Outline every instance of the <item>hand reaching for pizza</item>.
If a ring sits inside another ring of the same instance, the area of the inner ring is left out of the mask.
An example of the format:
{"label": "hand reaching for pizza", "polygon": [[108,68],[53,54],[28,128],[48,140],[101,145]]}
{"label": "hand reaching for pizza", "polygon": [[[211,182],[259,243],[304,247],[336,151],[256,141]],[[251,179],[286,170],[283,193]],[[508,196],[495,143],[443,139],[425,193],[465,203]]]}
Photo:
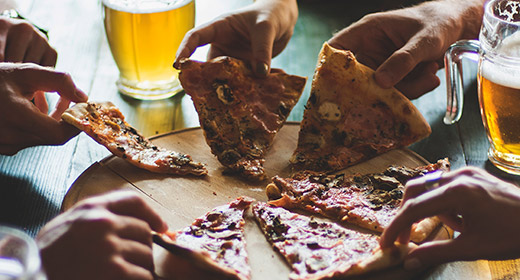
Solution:
{"label": "hand reaching for pizza", "polygon": [[409,182],[403,198],[403,207],[382,236],[380,242],[382,247],[389,247],[396,240],[403,242],[408,242],[408,234],[412,223],[423,218],[438,215],[444,223],[460,233],[456,238],[449,240],[427,242],[419,246],[408,255],[405,262],[405,268],[412,270],[418,270],[442,263],[456,260],[499,259],[508,259],[520,257],[520,242],[518,235],[520,224],[516,222],[520,213],[520,188],[514,185],[498,179],[484,171],[473,167],[466,167],[453,172],[445,173],[434,183],[427,184],[428,176],[423,177]]}
{"label": "hand reaching for pizza", "polygon": [[[78,102],[84,102],[88,98],[81,90],[77,88],[68,74],[29,63],[20,64],[0,63],[0,132],[0,154],[12,155],[24,148],[37,145],[51,145],[62,144],[79,133],[77,129],[60,120],[61,114],[68,108],[71,101]],[[58,92],[60,96],[54,111],[48,115],[48,105],[43,92]]]}
{"label": "hand reaching for pizza", "polygon": [[174,65],[178,68],[180,59],[189,57],[197,47],[207,44],[212,44],[208,56],[212,58],[223,55],[234,57],[250,62],[257,75],[264,76],[269,73],[271,58],[280,53],[286,46],[293,33],[293,29],[297,19],[298,13],[297,5],[295,0],[259,0],[254,3],[242,9],[221,16],[208,23],[204,24],[189,31],[180,45]]}
{"label": "hand reaching for pizza", "polygon": [[411,99],[416,98],[436,88],[440,83],[439,79],[436,75],[439,65],[443,65],[442,61],[445,52],[450,45],[460,39],[469,39],[476,38],[478,34],[483,11],[483,0],[471,0],[469,1],[429,1],[414,7],[367,15],[357,22],[339,32],[328,41],[330,45],[337,48],[351,50],[360,62],[376,70],[375,79],[380,86],[387,88],[394,86]]}
{"label": "hand reaching for pizza", "polygon": [[118,191],[103,195],[86,199],[48,223],[40,232],[37,237],[37,243],[39,247],[43,266],[49,279],[59,280],[75,279],[79,280],[104,279],[153,279],[153,273],[152,240],[151,231],[163,232],[167,231],[167,226],[156,212],[141,198],[137,194],[127,191]]}
{"label": "hand reaching for pizza", "polygon": [[55,66],[57,58],[57,52],[49,44],[45,35],[30,23],[24,20],[0,17],[0,62],[30,62],[46,66]]}

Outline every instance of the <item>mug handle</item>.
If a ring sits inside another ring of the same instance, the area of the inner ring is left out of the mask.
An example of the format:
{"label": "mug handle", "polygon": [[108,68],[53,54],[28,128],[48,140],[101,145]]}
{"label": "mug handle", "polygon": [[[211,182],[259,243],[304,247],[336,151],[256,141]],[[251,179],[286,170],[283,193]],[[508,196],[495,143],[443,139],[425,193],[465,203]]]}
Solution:
{"label": "mug handle", "polygon": [[463,82],[462,59],[466,57],[478,62],[478,55],[480,48],[480,43],[476,40],[460,40],[450,46],[446,52],[444,58],[446,78],[447,94],[447,105],[444,122],[447,126],[459,121],[462,115],[463,105]]}

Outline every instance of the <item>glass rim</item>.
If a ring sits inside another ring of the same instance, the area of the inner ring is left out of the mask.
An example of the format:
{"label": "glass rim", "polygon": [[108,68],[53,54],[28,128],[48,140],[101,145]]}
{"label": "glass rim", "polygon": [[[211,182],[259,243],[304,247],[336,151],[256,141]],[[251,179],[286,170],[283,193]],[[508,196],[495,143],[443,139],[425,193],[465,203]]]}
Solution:
{"label": "glass rim", "polygon": [[41,262],[38,248],[34,239],[28,235],[28,234],[21,230],[11,226],[0,224],[0,235],[12,236],[21,240],[26,244],[28,252],[29,257],[26,264],[24,264],[25,270],[22,276],[28,279],[40,273],[41,269]]}
{"label": "glass rim", "polygon": [[[484,17],[490,17],[498,21],[502,24],[519,26],[520,28],[520,20],[518,21],[508,21],[496,16],[492,8],[493,7],[495,3],[500,2],[507,1],[511,1],[509,0],[489,0],[485,5],[484,13]],[[520,2],[518,2],[519,4],[520,6]]]}

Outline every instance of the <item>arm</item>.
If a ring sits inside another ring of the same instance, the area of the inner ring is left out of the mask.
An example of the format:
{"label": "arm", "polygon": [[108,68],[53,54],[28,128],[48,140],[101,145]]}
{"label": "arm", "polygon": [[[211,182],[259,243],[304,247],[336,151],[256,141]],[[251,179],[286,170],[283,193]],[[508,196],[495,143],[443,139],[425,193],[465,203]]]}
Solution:
{"label": "arm", "polygon": [[[24,148],[37,145],[62,144],[80,132],[76,129],[60,120],[61,115],[68,107],[71,101],[78,102],[85,102],[87,97],[73,82],[70,75],[33,64],[26,64],[0,63],[0,132],[0,154],[12,155]],[[48,106],[43,92],[58,92],[60,97],[55,109],[51,114],[47,116]]]}
{"label": "arm", "polygon": [[444,174],[438,179],[436,188],[430,189],[431,185],[426,184],[427,176],[408,182],[403,201],[402,207],[396,217],[382,235],[380,243],[382,247],[391,247],[394,241],[408,242],[410,228],[413,223],[427,217],[438,216],[446,225],[461,233],[455,239],[429,242],[420,245],[415,249],[411,251],[405,262],[405,268],[412,270],[421,270],[437,264],[458,260],[467,260],[488,259],[499,260],[516,258],[520,257],[520,242],[518,235],[520,224],[516,222],[520,214],[520,188],[514,185],[501,180],[480,169],[468,167]]}
{"label": "arm", "polygon": [[43,266],[49,278],[55,280],[83,279],[87,280],[98,279],[102,280],[119,279],[153,280],[152,231],[163,232],[167,231],[167,226],[153,209],[136,193],[128,191],[117,191],[108,194],[87,199],[60,215],[44,226],[37,237],[37,243],[39,247]]}
{"label": "arm", "polygon": [[197,47],[207,44],[212,44],[208,56],[211,58],[222,55],[230,56],[245,60],[250,62],[257,75],[264,76],[269,72],[272,57],[276,56],[284,49],[292,35],[294,26],[298,16],[298,10],[296,0],[259,0],[254,3],[232,13],[222,15],[212,21],[197,27],[188,32],[180,45],[174,66],[177,66],[180,59],[189,57]]}
{"label": "arm", "polygon": [[379,85],[386,88],[395,86],[410,98],[416,98],[438,86],[440,82],[436,74],[445,52],[450,45],[460,39],[470,39],[477,38],[483,14],[484,0],[439,0],[435,1],[428,1],[413,7],[368,15],[333,36],[328,43],[337,48],[348,49],[354,52],[359,61],[376,70],[375,79]]}

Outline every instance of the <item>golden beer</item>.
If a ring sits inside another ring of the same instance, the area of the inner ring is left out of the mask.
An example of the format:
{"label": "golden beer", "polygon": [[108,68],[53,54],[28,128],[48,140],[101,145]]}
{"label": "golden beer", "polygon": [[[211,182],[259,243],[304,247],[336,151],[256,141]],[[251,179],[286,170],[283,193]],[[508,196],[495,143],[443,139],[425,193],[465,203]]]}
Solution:
{"label": "golden beer", "polygon": [[[510,69],[504,68],[500,69],[494,66],[489,69],[482,69],[479,73],[478,79],[479,85],[479,100],[481,108],[481,113],[486,131],[491,144],[490,155],[490,159],[504,169],[509,166],[513,167],[520,166],[520,80],[513,73],[520,73],[520,69]],[[488,63],[484,63],[484,68]]]}
{"label": "golden beer", "polygon": [[178,80],[178,72],[172,67],[177,49],[187,31],[193,28],[195,19],[195,5],[193,0],[172,0],[168,1],[150,0],[103,0],[104,22],[107,37],[111,51],[120,73],[120,77],[117,83],[121,92],[135,98],[144,99],[157,99],[169,97],[181,90],[180,84]]}

